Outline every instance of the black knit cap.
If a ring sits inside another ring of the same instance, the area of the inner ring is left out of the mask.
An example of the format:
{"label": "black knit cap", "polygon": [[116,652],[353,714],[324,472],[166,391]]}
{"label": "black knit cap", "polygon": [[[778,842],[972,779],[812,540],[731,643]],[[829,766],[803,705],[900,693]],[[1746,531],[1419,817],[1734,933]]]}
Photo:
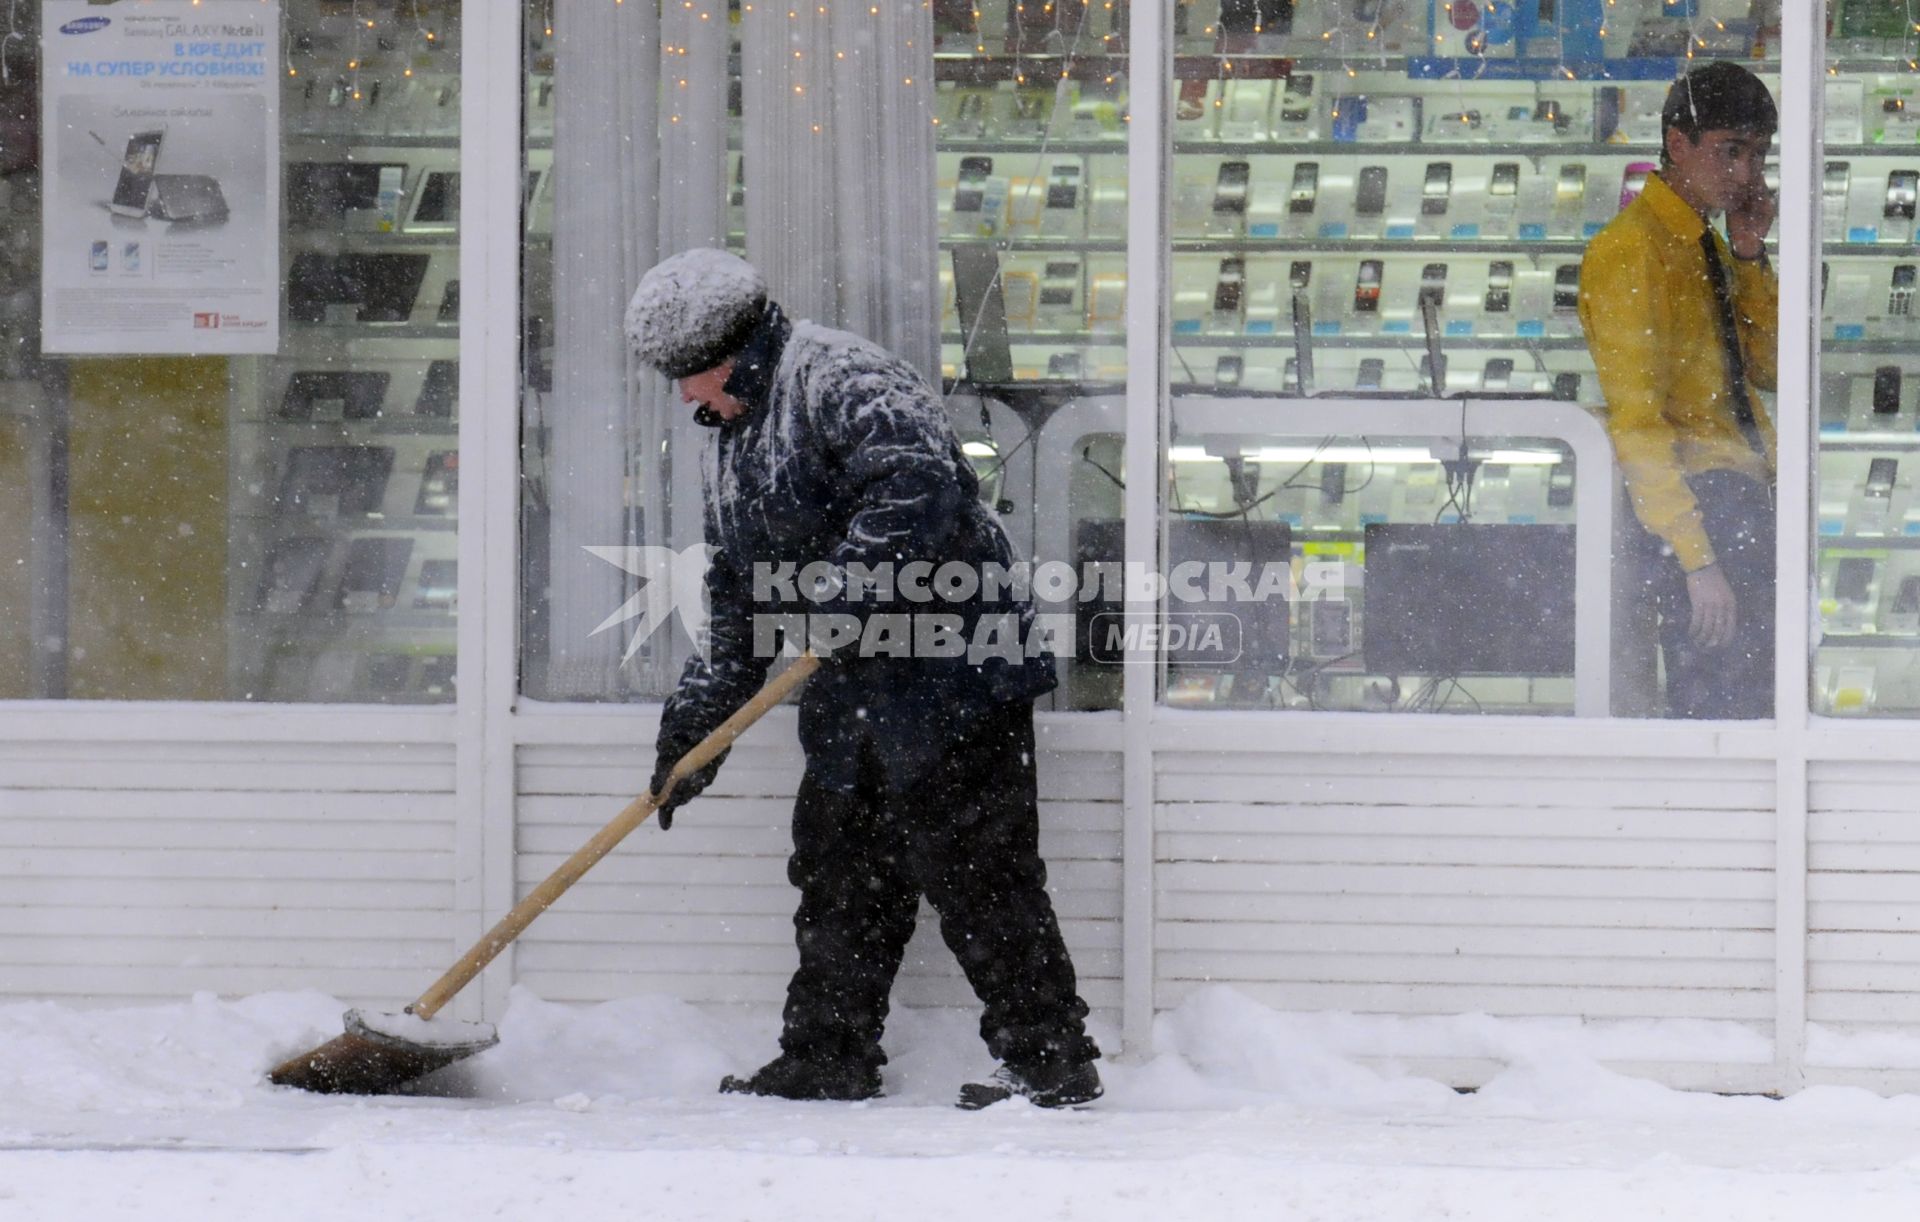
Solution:
{"label": "black knit cap", "polygon": [[1778,130],[1778,114],[1774,100],[1764,84],[1749,70],[1733,61],[1718,60],[1692,70],[1672,85],[1662,108],[1662,135],[1676,128],[1695,140],[1707,131],[1736,131],[1770,135]]}

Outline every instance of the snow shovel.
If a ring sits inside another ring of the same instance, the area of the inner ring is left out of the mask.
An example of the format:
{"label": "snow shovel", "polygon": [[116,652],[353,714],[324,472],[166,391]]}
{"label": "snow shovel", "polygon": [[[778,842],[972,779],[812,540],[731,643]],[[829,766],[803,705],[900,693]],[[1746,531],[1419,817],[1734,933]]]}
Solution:
{"label": "snow shovel", "polygon": [[315,1092],[370,1095],[391,1093],[408,1082],[491,1047],[498,1039],[492,1025],[439,1019],[434,1016],[530,924],[652,813],[677,783],[710,763],[766,712],[803,683],[819,666],[819,658],[806,652],[675,764],[661,793],[638,796],[515,907],[402,1014],[347,1011],[343,1035],[277,1066],[268,1076],[273,1083]]}

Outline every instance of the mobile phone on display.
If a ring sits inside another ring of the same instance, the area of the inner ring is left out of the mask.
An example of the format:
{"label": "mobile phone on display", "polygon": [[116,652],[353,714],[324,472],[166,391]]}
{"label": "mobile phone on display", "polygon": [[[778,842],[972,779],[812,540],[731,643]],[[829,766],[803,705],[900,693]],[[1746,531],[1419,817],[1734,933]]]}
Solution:
{"label": "mobile phone on display", "polygon": [[1891,610],[1898,614],[1908,616],[1920,616],[1920,576],[1910,576],[1902,579]]}
{"label": "mobile phone on display", "polygon": [[1295,165],[1289,197],[1289,213],[1295,215],[1311,215],[1316,207],[1319,173],[1319,168],[1316,162],[1300,162]]}
{"label": "mobile phone on display", "polygon": [[119,174],[109,208],[117,216],[143,217],[147,211],[150,192],[164,135],[163,129],[135,133],[129,137],[124,152]]}
{"label": "mobile phone on display", "polygon": [[1570,116],[1558,101],[1550,99],[1543,99],[1536,102],[1533,117],[1536,122],[1549,123],[1557,132],[1567,130],[1571,121]]}
{"label": "mobile phone on display", "polygon": [[1580,270],[1579,264],[1562,264],[1555,272],[1552,306],[1556,312],[1572,312],[1578,309]]}
{"label": "mobile phone on display", "polygon": [[1514,361],[1510,358],[1490,358],[1484,368],[1482,386],[1485,391],[1505,391],[1510,389],[1512,375],[1514,368]]}
{"label": "mobile phone on display", "polygon": [[1369,390],[1381,390],[1384,374],[1384,358],[1368,357],[1360,361],[1355,385],[1356,389]]}
{"label": "mobile phone on display", "polygon": [[980,212],[984,202],[986,179],[992,174],[992,157],[972,155],[961,159],[953,203],[953,212]]}
{"label": "mobile phone on display", "polygon": [[1643,161],[1629,163],[1623,174],[1619,205],[1623,210],[1643,192],[1648,175],[1657,169],[1655,163]]}
{"label": "mobile phone on display", "polygon": [[1375,259],[1360,261],[1356,282],[1353,305],[1355,313],[1377,313],[1382,285],[1383,261]]}
{"label": "mobile phone on display", "polygon": [[1578,163],[1564,164],[1560,169],[1556,185],[1556,205],[1569,206],[1579,203],[1584,197],[1586,188],[1586,166]]}
{"label": "mobile phone on display", "polygon": [[1850,163],[1842,161],[1825,162],[1822,184],[1822,199],[1825,212],[1836,218],[1844,218],[1846,202],[1850,181]]}
{"label": "mobile phone on display", "polygon": [[1312,272],[1312,264],[1308,261],[1301,260],[1291,262],[1289,270],[1289,286],[1292,291],[1297,292],[1306,290],[1310,284]]}
{"label": "mobile phone on display", "polygon": [[1047,191],[1046,207],[1054,209],[1071,209],[1078,206],[1081,177],[1081,166],[1076,162],[1062,162],[1054,164],[1050,172]]}
{"label": "mobile phone on display", "polygon": [[1902,372],[1898,366],[1886,365],[1875,369],[1872,394],[1872,414],[1877,415],[1894,415],[1899,413],[1902,384]]}
{"label": "mobile phone on display", "polygon": [[1311,113],[1311,102],[1314,86],[1314,75],[1295,73],[1287,78],[1281,100],[1280,118],[1285,123],[1299,123],[1307,121]]}
{"label": "mobile phone on display", "polygon": [[1888,307],[1887,311],[1890,316],[1903,317],[1911,316],[1916,280],[1916,266],[1909,264],[1899,264],[1892,269]]}
{"label": "mobile phone on display", "polygon": [[1245,278],[1245,258],[1233,257],[1221,260],[1214,296],[1214,309],[1216,313],[1237,314],[1243,309]]}
{"label": "mobile phone on display", "polygon": [[1875,575],[1876,561],[1861,557],[1848,557],[1839,559],[1835,574],[1834,596],[1837,601],[1857,605],[1865,604],[1869,600],[1872,583]]}
{"label": "mobile phone on display", "polygon": [[1505,260],[1490,262],[1484,305],[1485,313],[1505,313],[1510,311],[1514,270],[1514,263]]}
{"label": "mobile phone on display", "polygon": [[1446,214],[1450,200],[1452,177],[1451,163],[1437,162],[1427,165],[1423,187],[1421,211],[1424,216],[1440,216]]}
{"label": "mobile phone on display", "polygon": [[1216,360],[1214,381],[1217,388],[1234,388],[1241,385],[1244,374],[1244,358],[1236,354],[1220,355]]}
{"label": "mobile phone on display", "polygon": [[1217,216],[1245,216],[1247,209],[1247,199],[1250,176],[1249,162],[1236,160],[1223,162],[1218,171],[1212,212]]}
{"label": "mobile phone on display", "polygon": [[1890,500],[1897,475],[1897,460],[1890,457],[1872,458],[1864,488],[1865,494],[1869,499]]}
{"label": "mobile phone on display", "polygon": [[1387,170],[1385,166],[1374,165],[1361,168],[1358,176],[1354,209],[1355,216],[1377,216],[1384,212],[1386,199],[1387,179]]}
{"label": "mobile phone on display", "polygon": [[1517,195],[1519,180],[1519,163],[1503,162],[1494,165],[1489,183],[1489,195],[1498,198],[1509,198]]}
{"label": "mobile phone on display", "polygon": [[1916,215],[1916,197],[1920,192],[1920,172],[1898,170],[1889,173],[1883,207],[1883,217],[1890,219],[1914,220]]}
{"label": "mobile phone on display", "polygon": [[1421,282],[1417,299],[1419,303],[1431,303],[1437,307],[1444,306],[1447,269],[1446,263],[1430,263],[1423,266],[1421,277]]}

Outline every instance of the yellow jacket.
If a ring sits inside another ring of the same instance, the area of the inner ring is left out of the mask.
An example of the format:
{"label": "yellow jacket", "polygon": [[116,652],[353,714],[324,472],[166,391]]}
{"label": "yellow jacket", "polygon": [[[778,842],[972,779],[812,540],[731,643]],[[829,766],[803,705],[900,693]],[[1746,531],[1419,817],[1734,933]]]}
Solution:
{"label": "yellow jacket", "polygon": [[1750,445],[1737,420],[1721,345],[1717,306],[1700,245],[1705,221],[1656,175],[1649,175],[1644,192],[1590,241],[1582,263],[1579,313],[1608,407],[1608,426],[1637,516],[1649,530],[1670,545],[1685,571],[1702,569],[1716,560],[1685,477],[1716,469],[1737,470],[1771,486],[1778,460],[1775,426],[1755,391],[1776,388],[1778,281],[1769,264],[1734,259],[1723,238],[1715,237],[1732,282],[1735,312],[1757,425],[1766,447],[1764,456]]}

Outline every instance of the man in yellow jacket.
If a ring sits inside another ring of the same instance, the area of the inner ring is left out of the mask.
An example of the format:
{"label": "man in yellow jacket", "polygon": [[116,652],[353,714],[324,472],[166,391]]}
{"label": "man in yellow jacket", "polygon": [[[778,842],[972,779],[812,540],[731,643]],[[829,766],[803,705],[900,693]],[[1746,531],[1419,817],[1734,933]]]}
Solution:
{"label": "man in yellow jacket", "polygon": [[[1663,162],[1642,193],[1590,242],[1583,261],[1579,312],[1609,411],[1609,429],[1637,518],[1648,534],[1648,581],[1659,613],[1669,715],[1690,718],[1766,718],[1773,713],[1776,428],[1755,391],[1775,388],[1778,283],[1762,245],[1776,213],[1762,170],[1777,124],[1777,109],[1765,86],[1745,68],[1723,60],[1693,70],[1672,86],[1663,109]],[[1715,213],[1725,214],[1725,238],[1710,223]]]}

